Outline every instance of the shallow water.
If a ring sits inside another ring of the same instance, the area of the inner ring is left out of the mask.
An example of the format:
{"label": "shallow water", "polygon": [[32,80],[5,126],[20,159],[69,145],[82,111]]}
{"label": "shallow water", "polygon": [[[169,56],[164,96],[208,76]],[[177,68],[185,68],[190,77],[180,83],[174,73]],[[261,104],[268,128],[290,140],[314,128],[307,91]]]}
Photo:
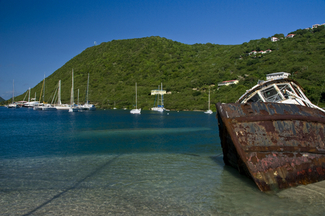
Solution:
{"label": "shallow water", "polygon": [[0,108],[0,215],[323,215],[325,208],[325,181],[275,192],[265,193],[260,192],[253,182],[233,169],[224,165],[222,158],[220,143],[215,115],[208,115],[196,112],[169,112],[169,115],[145,111],[140,116],[131,115],[128,111],[114,110],[76,113],[60,112],[46,112],[23,109],[15,110]]}

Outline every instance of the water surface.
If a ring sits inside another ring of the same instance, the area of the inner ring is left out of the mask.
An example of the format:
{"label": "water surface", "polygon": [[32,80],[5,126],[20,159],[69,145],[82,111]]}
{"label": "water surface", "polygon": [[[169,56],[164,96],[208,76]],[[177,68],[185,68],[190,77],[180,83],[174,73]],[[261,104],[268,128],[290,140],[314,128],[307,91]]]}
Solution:
{"label": "water surface", "polygon": [[0,107],[0,215],[323,215],[325,208],[325,182],[268,193],[260,192],[252,181],[241,175],[234,169],[224,165],[215,115],[209,115],[199,112],[176,112],[160,113],[145,111],[140,115],[131,115],[128,111],[118,110],[72,113],[64,111],[50,112],[21,109],[12,110]]}

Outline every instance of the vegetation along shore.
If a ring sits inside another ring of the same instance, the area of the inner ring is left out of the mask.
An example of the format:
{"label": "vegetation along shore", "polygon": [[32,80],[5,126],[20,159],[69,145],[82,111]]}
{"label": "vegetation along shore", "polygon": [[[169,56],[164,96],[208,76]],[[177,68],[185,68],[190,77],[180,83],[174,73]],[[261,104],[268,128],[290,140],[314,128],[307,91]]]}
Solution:
{"label": "vegetation along shore", "polygon": [[[115,40],[88,48],[73,58],[56,71],[46,78],[46,90],[45,101],[50,103],[52,99],[59,80],[61,80],[62,96],[62,103],[69,103],[70,99],[71,79],[71,70],[74,69],[74,86],[75,92],[79,91],[80,101],[85,101],[88,72],[90,76],[90,84],[89,99],[97,108],[104,109],[123,108],[133,108],[135,95],[134,90],[134,85],[137,81],[138,106],[145,110],[153,106],[155,97],[150,95],[151,90],[156,89],[159,84],[164,83],[164,89],[169,93],[164,96],[165,107],[171,110],[208,110],[208,102],[209,87],[211,92],[211,104],[218,102],[234,102],[248,89],[255,85],[259,79],[263,80],[266,74],[282,71],[291,73],[291,77],[299,82],[305,91],[306,96],[314,103],[321,107],[325,107],[325,75],[324,71],[325,53],[325,33],[324,24],[315,28],[301,29],[289,33],[295,35],[286,38],[286,35],[278,34],[265,38],[254,40],[238,45],[198,44],[189,45],[156,36],[135,39]],[[31,95],[36,94],[38,99],[42,87],[43,77],[39,77],[40,83],[31,89]],[[233,85],[218,85],[224,81],[237,80]],[[15,101],[23,100],[28,90],[24,93],[15,97]],[[11,100],[0,102],[6,105]],[[211,110],[215,111],[215,107],[211,106]],[[273,37],[280,39],[275,42]]]}

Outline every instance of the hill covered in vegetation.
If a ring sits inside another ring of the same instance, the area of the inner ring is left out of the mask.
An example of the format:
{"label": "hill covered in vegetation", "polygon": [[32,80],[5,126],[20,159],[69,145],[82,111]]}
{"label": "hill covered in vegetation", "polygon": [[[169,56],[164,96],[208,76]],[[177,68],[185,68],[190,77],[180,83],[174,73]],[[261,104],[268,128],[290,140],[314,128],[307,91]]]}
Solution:
{"label": "hill covered in vegetation", "polygon": [[[297,80],[305,90],[305,94],[314,103],[325,107],[325,94],[324,89],[325,75],[324,71],[325,53],[325,30],[323,25],[315,29],[300,29],[291,33],[296,35],[292,38],[287,38],[282,34],[273,35],[282,39],[276,42],[270,41],[271,37],[254,40],[238,45],[199,44],[189,45],[159,37],[151,37],[123,40],[115,40],[88,48],[73,58],[52,74],[46,78],[46,90],[45,101],[51,102],[59,80],[62,82],[62,103],[69,103],[70,99],[71,79],[71,71],[74,70],[74,94],[76,103],[78,88],[80,101],[85,101],[88,72],[90,76],[90,83],[89,100],[99,108],[112,109],[114,105],[118,108],[132,108],[135,103],[135,85],[137,81],[138,99],[138,107],[149,110],[153,105],[156,97],[150,95],[151,90],[155,89],[162,83],[165,90],[172,93],[164,96],[164,103],[166,108],[174,110],[208,110],[208,89],[211,88],[211,104],[218,102],[234,102],[248,89],[255,85],[259,79],[265,81],[266,74],[284,71],[292,74],[291,78]],[[218,83],[227,80],[235,80],[239,80],[238,85],[223,86],[218,88]],[[40,96],[43,80],[38,85],[31,89],[31,95],[37,94],[37,99]],[[271,49],[272,52],[263,54],[249,55],[252,50],[257,51]],[[16,97],[15,101],[24,99],[27,92]],[[215,110],[214,104],[210,107]]]}

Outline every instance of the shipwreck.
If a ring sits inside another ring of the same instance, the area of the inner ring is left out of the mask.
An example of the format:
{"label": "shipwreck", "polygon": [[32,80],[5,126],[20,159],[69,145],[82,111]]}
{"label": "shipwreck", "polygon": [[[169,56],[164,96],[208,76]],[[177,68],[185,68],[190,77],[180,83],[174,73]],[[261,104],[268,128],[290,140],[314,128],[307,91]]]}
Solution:
{"label": "shipwreck", "polygon": [[317,182],[325,179],[325,111],[310,102],[297,82],[288,78],[289,74],[284,72],[280,72],[267,75],[267,81],[261,81],[249,90],[234,103],[229,103],[225,104],[221,103],[216,104],[220,138],[223,151],[223,155],[224,163],[237,169],[240,173],[252,178],[261,191],[265,191],[288,188],[288,187]]}

